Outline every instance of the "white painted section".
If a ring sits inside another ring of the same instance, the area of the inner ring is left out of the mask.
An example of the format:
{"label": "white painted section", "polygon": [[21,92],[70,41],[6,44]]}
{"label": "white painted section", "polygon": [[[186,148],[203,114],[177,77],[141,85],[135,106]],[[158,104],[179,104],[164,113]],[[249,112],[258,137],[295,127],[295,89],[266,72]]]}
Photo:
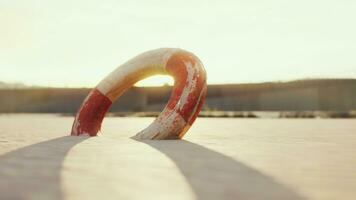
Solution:
{"label": "white painted section", "polygon": [[[132,138],[137,139],[166,139],[170,137],[168,136],[175,136],[175,134],[177,134],[177,138],[179,133],[183,130],[187,123],[182,117],[182,116],[177,113],[175,109],[173,110],[169,110],[165,109],[157,118],[157,119],[145,129],[138,133]],[[168,116],[164,114],[165,112],[169,112]]]}
{"label": "white painted section", "polygon": [[181,49],[173,48],[162,48],[154,50],[148,51],[137,56],[120,66],[111,73],[104,79],[100,82],[96,88],[103,94],[105,95],[118,85],[120,84],[124,84],[124,78],[129,75],[137,73],[145,69],[150,68],[155,71],[157,71],[163,74],[167,74],[166,73],[165,67],[168,60],[175,52],[182,51]]}

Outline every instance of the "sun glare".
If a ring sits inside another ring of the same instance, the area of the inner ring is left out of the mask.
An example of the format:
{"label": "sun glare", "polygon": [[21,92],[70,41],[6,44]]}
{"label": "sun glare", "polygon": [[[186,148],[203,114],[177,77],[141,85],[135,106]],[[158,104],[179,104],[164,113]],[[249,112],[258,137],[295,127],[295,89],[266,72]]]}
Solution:
{"label": "sun glare", "polygon": [[142,87],[160,86],[170,85],[170,86],[174,84],[174,80],[171,76],[165,75],[155,75],[157,76],[153,76],[140,81],[135,84],[135,86]]}

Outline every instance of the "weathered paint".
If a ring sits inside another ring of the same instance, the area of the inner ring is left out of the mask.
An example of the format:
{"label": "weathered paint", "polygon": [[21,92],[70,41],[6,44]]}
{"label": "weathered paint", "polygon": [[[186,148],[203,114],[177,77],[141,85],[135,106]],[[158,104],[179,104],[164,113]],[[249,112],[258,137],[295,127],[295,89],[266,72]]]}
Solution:
{"label": "weathered paint", "polygon": [[72,135],[88,134],[94,137],[99,130],[103,119],[112,102],[119,98],[126,90],[138,81],[152,75],[159,74],[167,74],[173,76],[175,81],[171,96],[165,108],[153,123],[134,137],[138,139],[178,139],[183,137],[193,123],[201,109],[206,95],[206,73],[202,63],[194,54],[180,49],[163,48],[146,52],[132,59],[119,67],[105,78],[91,93],[86,99],[80,109],[76,117],[72,130]]}
{"label": "weathered paint", "polygon": [[76,116],[75,120],[73,124],[71,135],[85,135],[96,136],[97,132],[100,130],[103,118],[110,107],[112,103],[108,98],[99,91],[97,89],[93,89],[88,96],[84,101],[79,110]]}

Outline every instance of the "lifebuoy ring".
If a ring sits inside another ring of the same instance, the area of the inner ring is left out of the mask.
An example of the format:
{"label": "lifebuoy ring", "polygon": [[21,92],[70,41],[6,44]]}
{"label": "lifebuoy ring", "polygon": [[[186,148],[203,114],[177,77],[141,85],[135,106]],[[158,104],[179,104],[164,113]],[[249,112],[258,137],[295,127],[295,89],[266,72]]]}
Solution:
{"label": "lifebuoy ring", "polygon": [[195,55],[185,50],[173,48],[160,48],[162,49],[151,50],[139,55],[120,66],[99,83],[88,95],[82,104],[75,118],[72,129],[71,135],[84,135],[96,136],[101,127],[102,121],[109,108],[124,92],[138,81],[153,75],[160,74],[167,74],[174,77],[174,86],[169,100],[163,111],[159,115],[148,127],[134,136],[137,139],[181,139],[193,123],[201,110],[205,97],[207,89],[206,84],[206,73],[202,63]]}

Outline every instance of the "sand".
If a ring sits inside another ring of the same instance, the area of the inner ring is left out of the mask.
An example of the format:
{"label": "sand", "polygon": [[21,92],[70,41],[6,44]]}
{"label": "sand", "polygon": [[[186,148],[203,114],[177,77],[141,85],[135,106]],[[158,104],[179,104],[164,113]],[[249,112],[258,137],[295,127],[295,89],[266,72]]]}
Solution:
{"label": "sand", "polygon": [[248,119],[200,118],[182,141],[137,141],[129,138],[149,124],[154,118],[107,118],[103,124],[102,135],[97,137],[73,137],[69,135],[73,118],[53,115],[27,114],[12,114],[10,115],[0,115],[0,199],[165,199],[242,199],[268,200],[289,199],[324,199],[355,199],[356,193],[356,120],[352,119]]}

